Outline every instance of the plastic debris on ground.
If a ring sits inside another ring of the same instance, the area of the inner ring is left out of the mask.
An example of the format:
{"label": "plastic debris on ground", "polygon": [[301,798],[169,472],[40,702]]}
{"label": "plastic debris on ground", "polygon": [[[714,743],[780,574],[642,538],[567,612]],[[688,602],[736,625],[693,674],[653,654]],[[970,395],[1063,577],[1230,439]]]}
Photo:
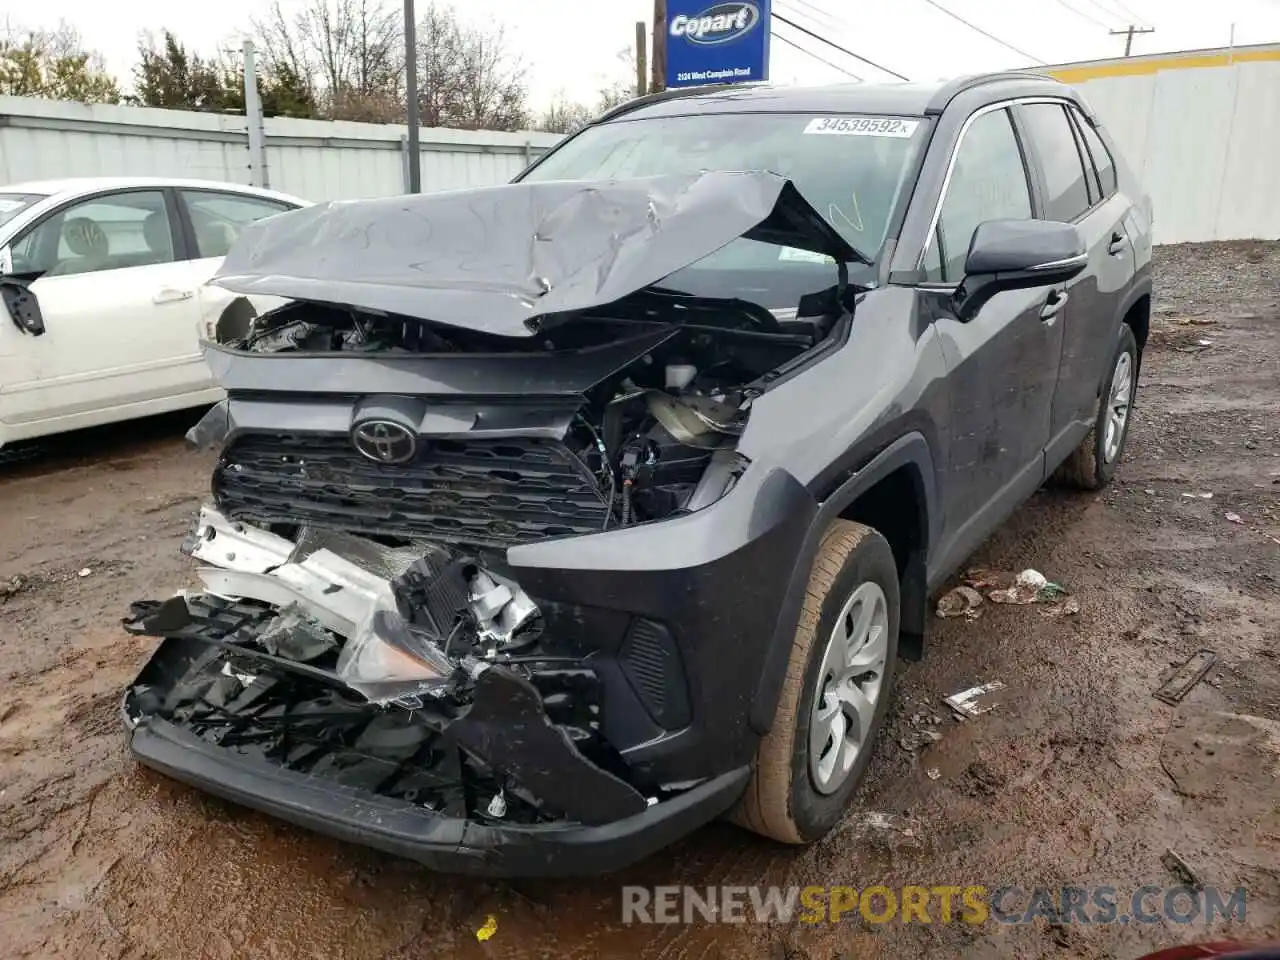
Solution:
{"label": "plastic debris on ground", "polygon": [[976,620],[981,614],[981,609],[983,602],[983,597],[975,588],[965,585],[953,588],[940,598],[937,607],[937,616],[941,618],[952,618],[964,616],[966,620]]}
{"label": "plastic debris on ground", "polygon": [[1177,667],[1172,675],[1153,694],[1156,698],[1170,705],[1175,705],[1181,701],[1194,686],[1200,682],[1216,662],[1216,654],[1206,649],[1198,651]]}
{"label": "plastic debris on ground", "polygon": [[1235,524],[1244,525],[1245,521],[1240,515],[1234,512],[1229,511],[1225,513],[1225,519]]}
{"label": "plastic debris on ground", "polygon": [[1181,495],[1186,498],[1197,499],[1203,499],[1207,500],[1213,498],[1213,492],[1186,492]]}
{"label": "plastic debris on ground", "polygon": [[1074,616],[1080,614],[1080,605],[1077,599],[1073,597],[1069,597],[1061,604],[1049,606],[1041,612],[1044,616],[1053,618]]}
{"label": "plastic debris on ground", "polygon": [[14,575],[7,581],[0,584],[0,600],[6,600],[17,595],[27,589],[31,582],[25,577],[21,575]]}
{"label": "plastic debris on ground", "polygon": [[928,779],[936,781],[941,778],[941,772],[936,768],[929,768],[926,772]]}
{"label": "plastic debris on ground", "polygon": [[[963,616],[971,621],[980,616],[982,597],[997,604],[1015,604],[1050,603],[1069,596],[1069,591],[1063,585],[1049,581],[1043,574],[1033,569],[1025,569],[1015,575],[1009,572],[975,566],[966,571],[962,578],[963,584],[940,597],[936,613],[942,618]],[[1073,615],[1079,613],[1079,604],[1075,601],[1069,601],[1046,613],[1051,616]]]}
{"label": "plastic debris on ground", "polygon": [[988,594],[988,599],[995,603],[1024,604],[1049,601],[1065,595],[1067,591],[1063,586],[1051,582],[1041,573],[1032,569],[1025,569],[1017,575],[1011,588],[991,590]]}
{"label": "plastic debris on ground", "polygon": [[994,709],[999,703],[997,692],[1005,689],[1005,684],[1000,681],[991,681],[943,698],[943,702],[950,706],[963,720],[977,717]]}
{"label": "plastic debris on ground", "polygon": [[87,567],[80,570],[79,569],[78,576],[84,578],[90,576],[92,573],[92,569]]}
{"label": "plastic debris on ground", "polygon": [[497,921],[495,915],[488,915],[483,925],[476,931],[475,936],[478,941],[483,942],[487,941],[493,937],[497,930]]}
{"label": "plastic debris on ground", "polygon": [[1203,888],[1203,883],[1197,874],[1178,853],[1168,847],[1161,857],[1161,863],[1171,874],[1185,885],[1198,890]]}

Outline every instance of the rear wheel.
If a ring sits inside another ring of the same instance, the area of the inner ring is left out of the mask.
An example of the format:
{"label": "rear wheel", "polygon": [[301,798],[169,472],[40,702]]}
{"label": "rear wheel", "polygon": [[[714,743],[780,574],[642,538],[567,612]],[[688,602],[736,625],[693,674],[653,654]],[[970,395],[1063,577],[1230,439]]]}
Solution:
{"label": "rear wheel", "polygon": [[896,564],[889,543],[870,526],[838,520],[825,535],[812,569],[775,717],[770,731],[761,741],[752,778],[733,819],[756,832],[783,842],[799,844],[817,841],[839,821],[848,801],[866,771],[875,738],[886,714],[897,652],[899,619],[899,587]]}
{"label": "rear wheel", "polygon": [[1132,329],[1127,324],[1122,326],[1122,332],[1111,362],[1110,374],[1101,394],[1093,428],[1080,444],[1057,469],[1053,479],[1081,489],[1098,490],[1110,483],[1122,454],[1130,423],[1137,376],[1138,350]]}

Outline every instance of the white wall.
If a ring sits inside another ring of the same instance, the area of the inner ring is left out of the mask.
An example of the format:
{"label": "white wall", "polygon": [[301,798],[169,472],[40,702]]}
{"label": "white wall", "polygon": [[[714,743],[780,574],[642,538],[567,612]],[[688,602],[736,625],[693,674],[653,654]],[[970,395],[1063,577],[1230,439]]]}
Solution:
{"label": "white wall", "polygon": [[[249,183],[249,161],[245,117],[105,105],[89,105],[0,96],[0,185],[27,180],[79,176],[176,176]],[[273,118],[265,121],[270,187],[316,201],[404,193],[405,155],[402,146],[403,126]],[[425,128],[420,132],[422,189],[434,190],[504,183],[560,138],[541,132],[506,133]]]}
{"label": "white wall", "polygon": [[1243,239],[1280,239],[1280,61],[1259,61],[1223,66],[1163,70],[1152,74],[1092,79],[1075,85],[1093,106],[1124,155],[1151,193],[1155,212],[1154,234],[1156,243]]}

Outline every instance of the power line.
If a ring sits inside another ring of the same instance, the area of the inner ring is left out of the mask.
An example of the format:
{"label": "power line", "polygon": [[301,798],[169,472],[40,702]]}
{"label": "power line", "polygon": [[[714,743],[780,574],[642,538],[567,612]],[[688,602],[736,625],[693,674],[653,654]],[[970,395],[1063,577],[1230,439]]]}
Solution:
{"label": "power line", "polygon": [[790,46],[831,68],[850,77],[855,80],[862,81],[863,78],[855,74],[808,50],[786,36],[775,31],[771,31],[771,36],[775,39],[780,40]]}
{"label": "power line", "polygon": [[790,0],[788,1],[811,12],[807,15],[817,16],[816,17],[834,25],[842,23],[841,19],[835,15],[812,3],[807,0]]}
{"label": "power line", "polygon": [[881,71],[902,80],[907,81],[907,77],[858,54],[820,35],[776,12],[772,12],[773,18],[792,27],[809,36],[839,51]]}
{"label": "power line", "polygon": [[1091,22],[1105,29],[1110,29],[1111,25],[1100,20],[1096,17],[1072,5],[1066,0],[1056,0],[1060,5],[1078,16]]}
{"label": "power line", "polygon": [[929,4],[945,14],[963,24],[976,32],[1034,62],[1041,65],[1045,65],[1045,61],[1039,59],[1015,46],[1004,41],[956,14],[935,0],[924,0]]}
{"label": "power line", "polygon": [[[1137,14],[1121,0],[1110,0],[1110,2],[1124,14],[1124,17],[1136,22],[1145,23],[1149,24],[1153,22]],[[1098,2],[1098,0],[1089,0],[1093,5],[1105,10]]]}

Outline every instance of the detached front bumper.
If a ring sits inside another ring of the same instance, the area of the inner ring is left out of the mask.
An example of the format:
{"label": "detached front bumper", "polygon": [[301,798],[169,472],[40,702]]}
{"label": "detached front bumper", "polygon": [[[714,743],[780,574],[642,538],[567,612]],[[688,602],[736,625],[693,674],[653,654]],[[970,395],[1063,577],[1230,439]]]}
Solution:
{"label": "detached front bumper", "polygon": [[328,666],[335,653],[297,649],[295,657],[266,639],[277,619],[297,608],[321,629],[347,637],[382,582],[342,558],[355,545],[333,544],[336,555],[204,516],[189,544],[195,557],[235,567],[200,571],[209,593],[135,604],[127,630],[164,639],[121,704],[132,750],[139,762],[225,798],[327,834],[404,856],[441,870],[504,876],[590,875],[617,869],[646,856],[729,810],[746,788],[757,739],[746,717],[814,502],[795,480],[777,468],[747,471],[730,494],[712,506],[675,520],[510,550],[505,571],[535,598],[543,619],[535,656],[494,657],[474,672],[460,668],[437,700],[430,695],[369,704]]}
{"label": "detached front bumper", "polygon": [[439,871],[503,877],[585,876],[615,871],[647,856],[726,812],[743,793],[750,771],[746,767],[730,771],[629,818],[602,826],[560,825],[494,826],[463,818],[439,816],[412,805],[378,797],[238,757],[163,720],[151,719],[131,729],[130,750],[142,764],[222,798],[342,840],[363,845],[420,862]]}

